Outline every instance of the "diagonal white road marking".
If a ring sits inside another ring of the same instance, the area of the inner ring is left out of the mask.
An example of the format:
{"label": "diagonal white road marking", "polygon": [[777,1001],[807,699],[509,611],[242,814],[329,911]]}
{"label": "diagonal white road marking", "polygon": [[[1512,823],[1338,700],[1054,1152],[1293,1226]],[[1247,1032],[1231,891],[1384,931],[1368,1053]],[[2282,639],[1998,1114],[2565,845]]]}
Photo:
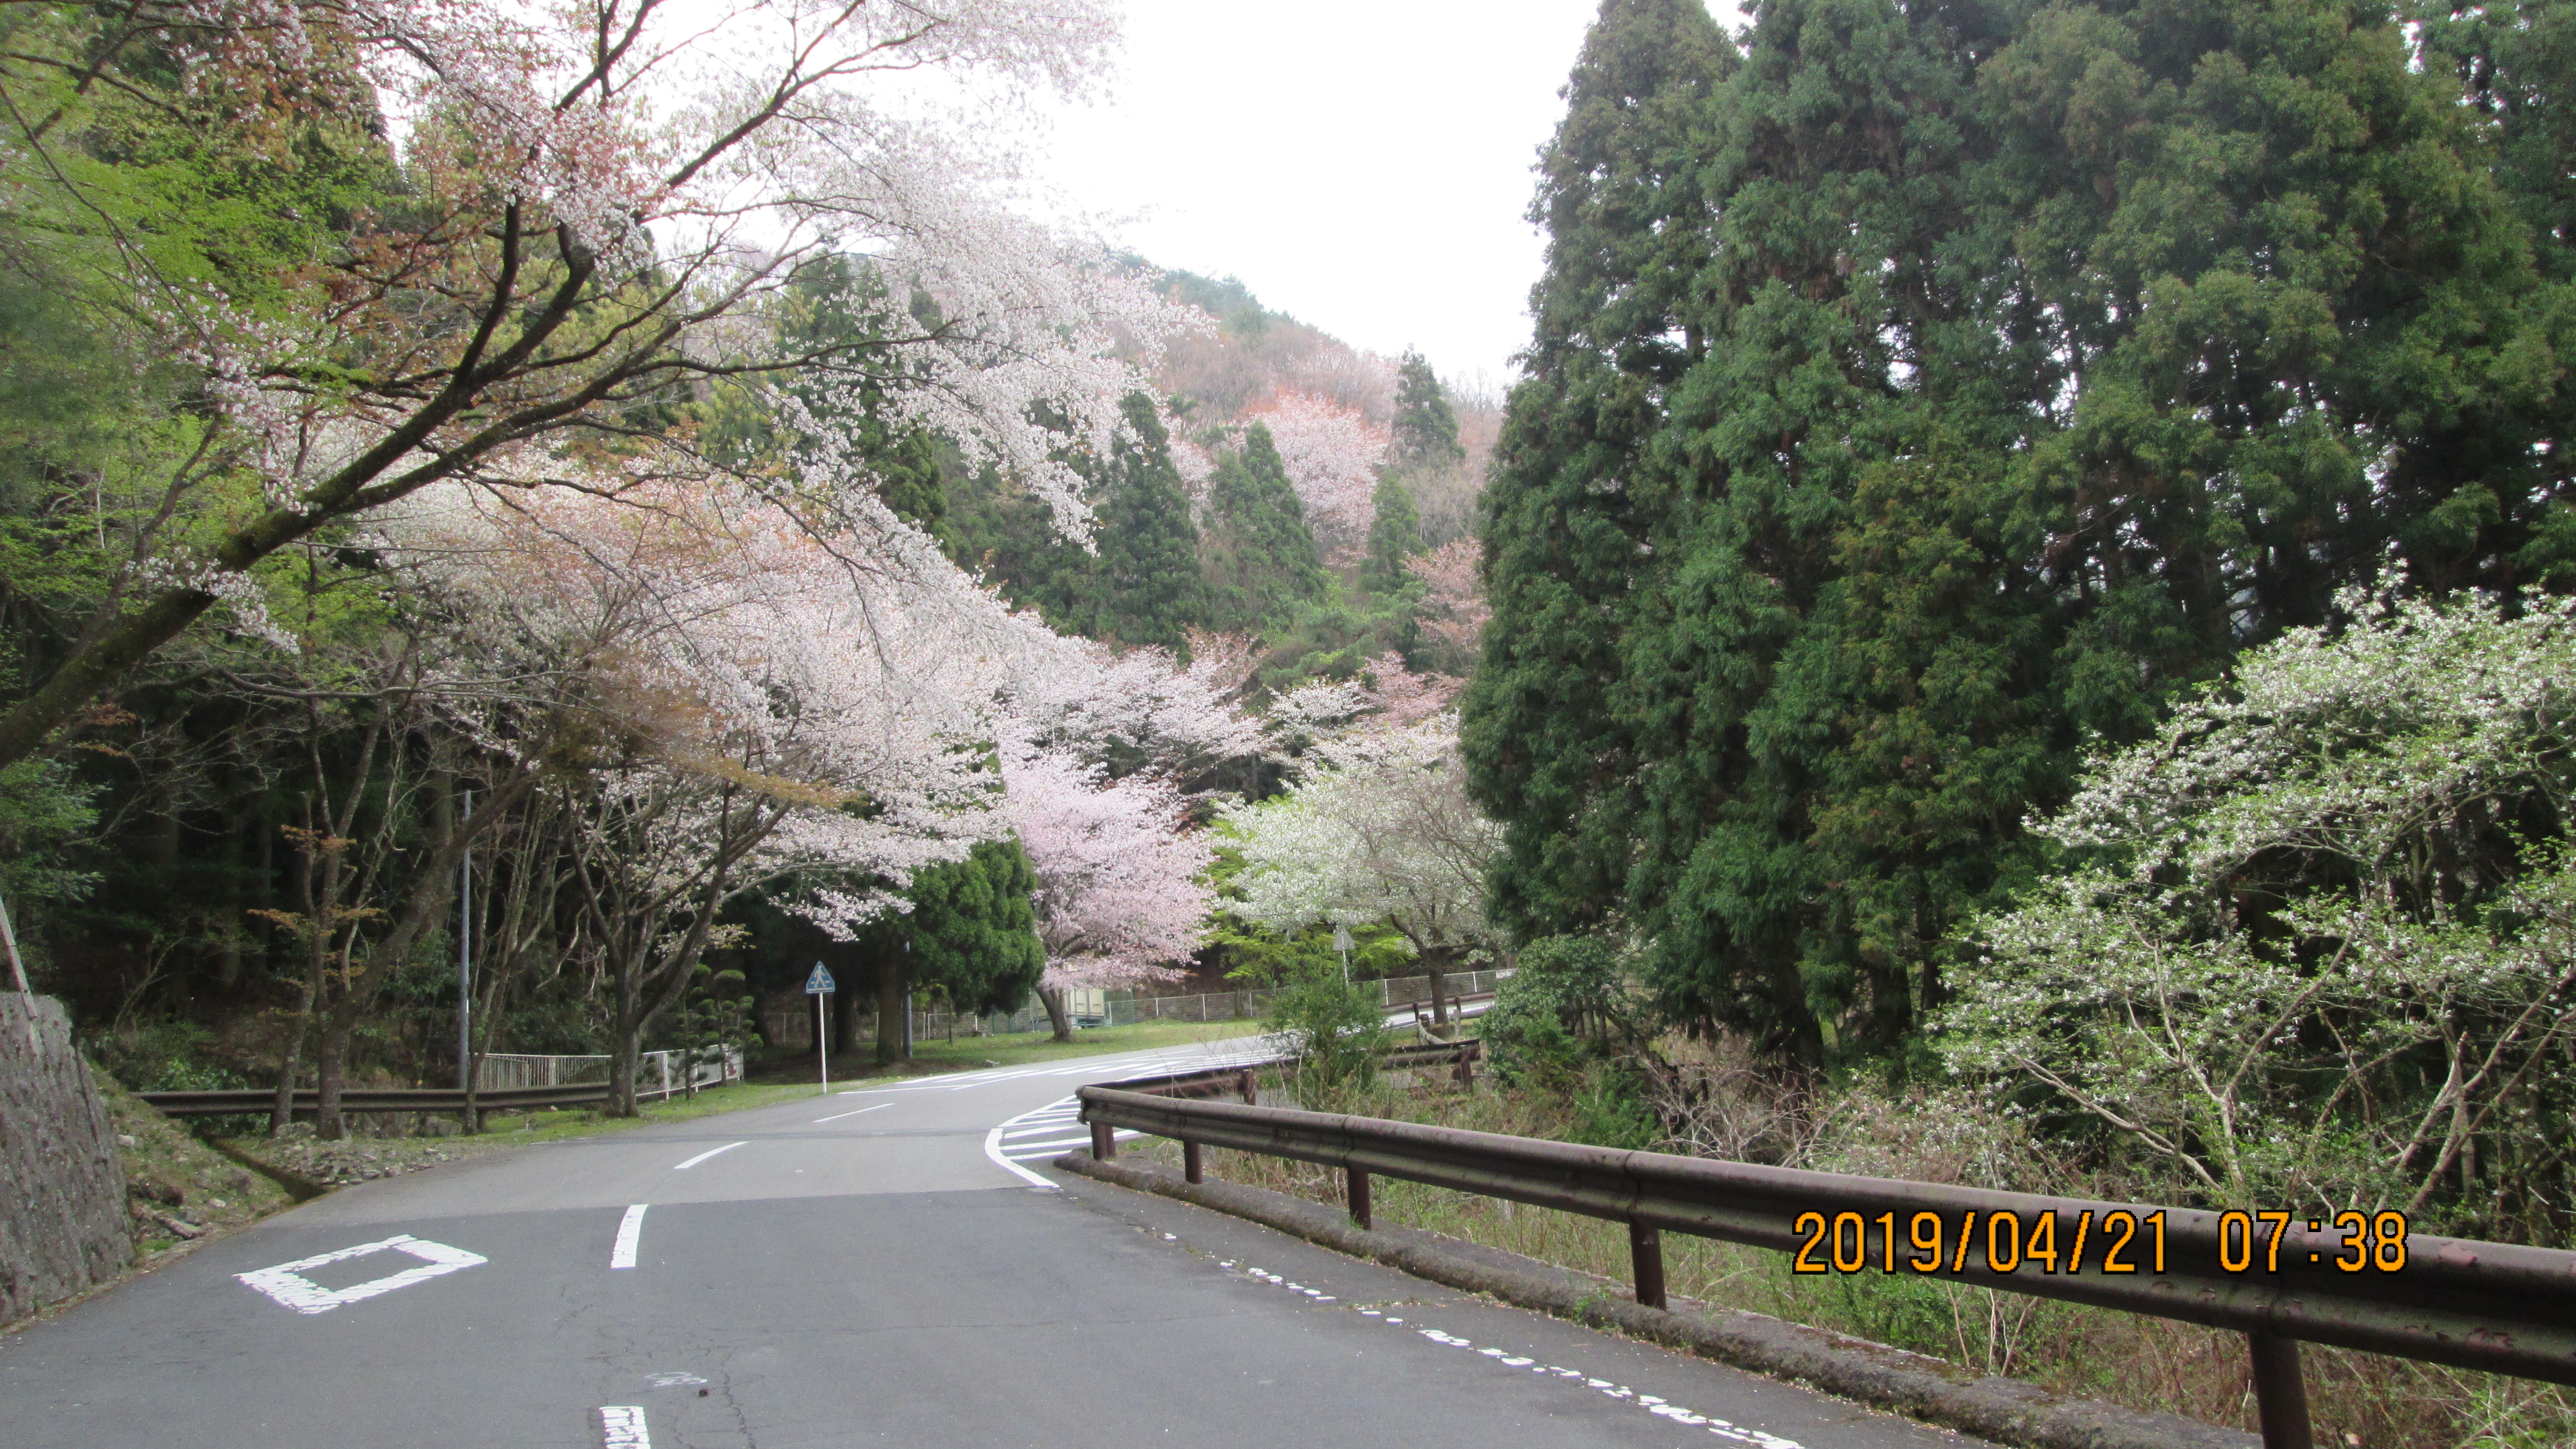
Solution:
{"label": "diagonal white road marking", "polygon": [[747,1140],[730,1143],[710,1150],[676,1165],[672,1170],[688,1170],[716,1156],[747,1144]]}
{"label": "diagonal white road marking", "polygon": [[635,1268],[641,1228],[648,1204],[635,1204],[628,1207],[621,1221],[613,1247],[610,1265],[611,1270]]}

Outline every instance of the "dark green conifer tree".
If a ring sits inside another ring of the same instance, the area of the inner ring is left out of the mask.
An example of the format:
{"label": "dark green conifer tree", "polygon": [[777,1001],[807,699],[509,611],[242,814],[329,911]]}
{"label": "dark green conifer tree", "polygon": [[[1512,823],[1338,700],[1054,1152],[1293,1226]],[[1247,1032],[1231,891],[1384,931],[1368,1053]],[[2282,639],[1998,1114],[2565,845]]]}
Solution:
{"label": "dark green conifer tree", "polygon": [[978,1014],[1018,1010],[1035,990],[1045,963],[1044,945],[1036,933],[1033,896],[1037,883],[1033,868],[1016,838],[976,843],[965,860],[933,866],[917,872],[906,894],[915,908],[896,924],[910,942],[911,971],[916,987],[937,985],[959,1010]]}
{"label": "dark green conifer tree", "polygon": [[1507,827],[1507,849],[1494,870],[1492,912],[1523,938],[1602,927],[1624,903],[1637,758],[1628,721],[1610,706],[1633,582],[1649,565],[1644,537],[1663,511],[1670,465],[1649,453],[1662,398],[1701,351],[1687,287],[1708,258],[1710,212],[1699,182],[1709,103],[1737,56],[1698,0],[1605,0],[1566,87],[1567,115],[1540,159],[1541,184],[1530,218],[1547,231],[1546,270],[1531,294],[1535,329],[1525,380],[1513,389],[1482,508],[1485,564],[1494,614],[1483,660],[1466,694],[1461,736],[1473,790]]}
{"label": "dark green conifer tree", "polygon": [[1130,432],[1115,443],[1098,489],[1097,564],[1081,584],[1077,613],[1089,616],[1086,634],[1119,642],[1186,649],[1185,631],[1206,623],[1206,592],[1198,558],[1198,532],[1190,517],[1188,496],[1170,452],[1168,435],[1150,398],[1132,393],[1121,407]]}
{"label": "dark green conifer tree", "polygon": [[[1678,1015],[1752,1031],[1782,1057],[1809,1065],[1898,1048],[1941,993],[1941,943],[2034,863],[2018,822],[2057,800],[2084,737],[2129,738],[2251,640],[2333,617],[2335,591],[2401,559],[2423,588],[2509,581],[2547,522],[2567,403],[2544,317],[2555,303],[2447,79],[2417,73],[2390,18],[2311,0],[2199,0],[2176,7],[1896,7],[1881,0],[1773,0],[1757,13],[1745,62],[1703,108],[1698,242],[1605,229],[1602,211],[1555,208],[1532,380],[1516,392],[1486,533],[1496,624],[1466,722],[1476,784],[1511,824],[1500,904],[1527,934],[1620,918],[1649,937],[1648,976]],[[1628,390],[1628,446],[1588,453],[1564,381],[1595,362],[1679,347],[1678,369]],[[1690,292],[1651,328],[1626,328],[1642,289],[1594,260],[1626,255],[1602,237],[1686,254],[1640,268]],[[1603,539],[1599,567],[1571,568],[1566,540]],[[1594,45],[1643,7],[1611,3]],[[1578,69],[1569,133],[1593,91]]]}
{"label": "dark green conifer tree", "polygon": [[1223,630],[1262,632],[1280,627],[1301,606],[1311,605],[1325,596],[1328,584],[1303,509],[1267,426],[1256,423],[1247,431],[1240,448],[1220,452],[1210,485],[1205,536],[1211,624]]}
{"label": "dark green conifer tree", "polygon": [[1382,469],[1373,497],[1374,515],[1361,568],[1362,587],[1382,599],[1404,594],[1416,584],[1404,567],[1404,560],[1424,552],[1425,546],[1419,513],[1411,494],[1396,468]]}
{"label": "dark green conifer tree", "polygon": [[1397,392],[1388,456],[1390,467],[1400,473],[1455,464],[1464,458],[1454,414],[1431,367],[1419,352],[1408,349],[1399,363]]}

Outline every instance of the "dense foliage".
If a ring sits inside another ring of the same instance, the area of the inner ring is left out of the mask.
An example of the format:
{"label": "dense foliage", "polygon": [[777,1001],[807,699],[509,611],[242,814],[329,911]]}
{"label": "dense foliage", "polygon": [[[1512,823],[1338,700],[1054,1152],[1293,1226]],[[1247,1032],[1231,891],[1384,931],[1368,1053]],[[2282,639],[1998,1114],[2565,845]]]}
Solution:
{"label": "dense foliage", "polygon": [[[2524,587],[2558,569],[2571,351],[2564,232],[2538,228],[2564,178],[2528,161],[2537,117],[2471,106],[2389,12],[2291,0],[2027,8],[1778,0],[1730,44],[1691,0],[1611,0],[1574,74],[1536,212],[1552,238],[1528,380],[1515,391],[1488,509],[1487,566],[1496,615],[1465,720],[1474,787],[1511,828],[1496,907],[1525,936],[1626,924],[1649,941],[1645,976],[1676,1016],[1752,1031],[1778,1056],[1809,1065],[1899,1050],[1949,994],[1958,925],[2031,879],[2044,857],[2022,819],[2065,800],[2083,739],[2134,740],[2247,645],[2340,618],[2336,592],[2402,560],[2412,588]],[[2534,88],[2565,51],[2492,32]]]}

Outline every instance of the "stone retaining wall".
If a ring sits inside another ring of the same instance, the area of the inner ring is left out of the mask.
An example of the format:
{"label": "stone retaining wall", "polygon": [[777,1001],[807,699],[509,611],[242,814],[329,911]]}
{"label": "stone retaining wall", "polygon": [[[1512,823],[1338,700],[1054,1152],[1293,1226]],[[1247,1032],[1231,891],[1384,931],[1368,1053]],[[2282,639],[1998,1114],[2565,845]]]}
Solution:
{"label": "stone retaining wall", "polygon": [[34,997],[36,1042],[31,1050],[26,1006],[16,992],[0,991],[0,1323],[13,1321],[103,1282],[123,1269],[133,1254],[125,1204],[126,1186],[109,1117],[84,1060],[72,1045],[68,1019],[59,1001]]}

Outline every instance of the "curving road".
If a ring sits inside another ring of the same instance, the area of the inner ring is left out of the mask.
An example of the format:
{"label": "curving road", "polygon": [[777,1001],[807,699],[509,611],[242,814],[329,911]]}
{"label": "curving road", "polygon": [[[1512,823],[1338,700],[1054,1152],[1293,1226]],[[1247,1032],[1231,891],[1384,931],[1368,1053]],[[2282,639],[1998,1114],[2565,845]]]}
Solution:
{"label": "curving road", "polygon": [[1132,1449],[1136,1446],[1753,1446],[1757,1449],[1925,1449],[1962,1440],[1825,1397],[1483,1301],[1187,1205],[1049,1173],[1041,1165],[1083,1137],[1069,1094],[1078,1083],[1217,1064],[1231,1043],[903,1082],[579,1142],[526,1148],[346,1189],[277,1216],[0,1342],[0,1444],[13,1449],[465,1449],[792,1449],[868,1445]]}

